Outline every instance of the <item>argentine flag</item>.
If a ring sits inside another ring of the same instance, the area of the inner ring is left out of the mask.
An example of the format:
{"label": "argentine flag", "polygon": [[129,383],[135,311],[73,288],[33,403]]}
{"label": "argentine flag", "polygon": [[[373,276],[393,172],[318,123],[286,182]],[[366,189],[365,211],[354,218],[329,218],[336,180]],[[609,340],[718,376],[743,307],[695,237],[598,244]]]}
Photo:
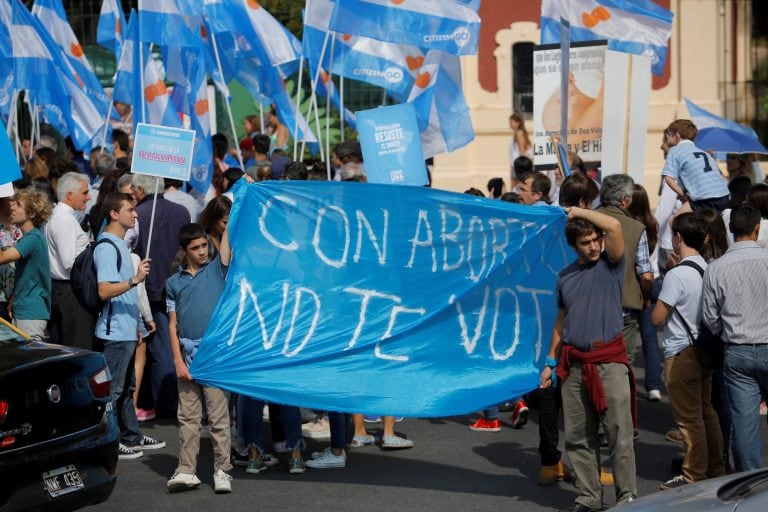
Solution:
{"label": "argentine flag", "polygon": [[32,13],[47,31],[66,57],[74,72],[75,80],[85,87],[88,95],[102,114],[105,116],[111,101],[102,86],[85,55],[84,51],[68,22],[61,0],[36,0],[33,8]]}
{"label": "argentine flag", "polygon": [[[336,33],[332,44],[329,38],[322,64],[323,68],[331,70],[332,74],[343,76],[383,88],[394,97],[402,101],[406,98],[413,84],[414,77],[412,73],[418,69],[424,59],[423,51],[418,47],[388,43],[366,37]],[[304,15],[305,19],[303,35],[303,44],[304,54],[316,69],[329,27],[334,7],[334,0],[310,0]]]}
{"label": "argentine flag", "polygon": [[726,118],[718,116],[702,108],[685,98],[685,102],[691,116],[691,120],[696,126],[698,130],[695,142],[697,146],[704,149],[722,153],[755,153],[768,154],[768,150],[761,143],[756,132],[751,128]]}
{"label": "argentine flag", "polygon": [[[120,102],[132,104],[134,113],[133,117],[134,127],[139,122],[174,127],[181,127],[181,121],[177,112],[170,100],[170,95],[159,69],[146,44],[140,43],[138,39],[138,26],[136,12],[132,11],[123,47],[123,51],[118,67],[113,94],[113,99]],[[143,52],[144,71],[142,84],[138,72],[141,67],[139,51]],[[146,111],[142,113],[142,96],[143,94]]]}
{"label": "argentine flag", "polygon": [[97,29],[97,43],[106,48],[112,51],[115,56],[119,60],[121,54],[124,35],[123,31],[127,29],[127,25],[124,13],[120,4],[120,0],[104,0],[101,9]]}
{"label": "argentine flag", "polygon": [[473,55],[477,53],[480,25],[480,19],[476,11],[466,1],[454,0],[413,0],[403,1],[381,0],[337,0],[331,22],[331,29],[344,34],[364,36],[382,41],[415,46],[429,50],[438,50],[457,55]]}
{"label": "argentine flag", "polygon": [[650,0],[541,0],[541,44],[560,43],[560,17],[569,21],[571,28],[570,33],[571,41],[586,41],[607,39],[611,50],[651,57],[653,74],[661,75],[667,58],[668,40],[671,34],[673,14]]}

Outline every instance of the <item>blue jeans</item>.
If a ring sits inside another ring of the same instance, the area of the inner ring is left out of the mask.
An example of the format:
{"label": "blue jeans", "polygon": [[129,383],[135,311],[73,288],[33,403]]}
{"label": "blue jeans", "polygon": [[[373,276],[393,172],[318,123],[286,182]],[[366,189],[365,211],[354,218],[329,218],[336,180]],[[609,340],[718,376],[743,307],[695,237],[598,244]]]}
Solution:
{"label": "blue jeans", "polygon": [[134,357],[136,345],[136,341],[111,341],[101,339],[97,340],[103,344],[103,354],[112,377],[111,388],[111,400],[117,415],[120,432],[120,442],[125,445],[131,447],[139,445],[143,437],[140,431],[134,408],[133,395],[135,384]]}
{"label": "blue jeans", "polygon": [[[263,400],[240,395],[238,399],[237,426],[238,433],[246,446],[256,446],[262,451],[261,435],[263,424],[263,409],[265,404]],[[280,414],[286,437],[286,447],[290,450],[300,448],[302,443],[301,418],[299,407],[280,405]]]}
{"label": "blue jeans", "polygon": [[725,347],[724,374],[725,384],[729,398],[733,432],[732,445],[735,472],[761,468],[761,442],[759,432],[759,405],[763,396],[768,396],[768,344],[742,345],[727,343]]}
{"label": "blue jeans", "polygon": [[658,332],[655,326],[651,322],[651,313],[655,305],[653,301],[648,308],[642,311],[640,318],[640,330],[642,341],[642,347],[645,364],[645,387],[646,391],[655,390],[660,390],[662,381],[661,368],[661,362],[662,358],[658,340]]}
{"label": "blue jeans", "polygon": [[350,427],[351,415],[346,413],[333,412],[329,412],[328,416],[330,427],[331,438],[330,443],[331,448],[343,449],[347,443],[347,434],[352,432]]}

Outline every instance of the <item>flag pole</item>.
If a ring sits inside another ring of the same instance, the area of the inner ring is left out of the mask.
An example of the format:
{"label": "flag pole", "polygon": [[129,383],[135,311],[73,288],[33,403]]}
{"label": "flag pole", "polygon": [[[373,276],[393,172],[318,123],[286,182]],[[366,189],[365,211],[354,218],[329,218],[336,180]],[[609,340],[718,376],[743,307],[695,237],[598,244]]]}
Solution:
{"label": "flag pole", "polygon": [[100,153],[104,153],[106,146],[106,136],[108,131],[111,115],[113,108],[113,101],[110,101],[107,114],[105,120],[105,126],[103,132],[100,148]]}
{"label": "flag pole", "polygon": [[[319,78],[328,44],[328,39],[330,35],[330,30],[327,30],[325,36],[318,61],[318,65],[314,77],[311,81],[311,90],[310,94],[313,100],[310,104],[310,110],[308,112],[308,118],[311,110],[313,103],[316,109],[315,114],[317,120],[317,113],[316,90],[317,82]],[[296,123],[298,123],[298,119],[297,117]],[[319,128],[319,120],[318,122],[318,130]],[[323,144],[320,144],[321,149]]]}
{"label": "flag pole", "polygon": [[330,146],[330,116],[331,96],[332,74],[334,51],[336,38],[335,31],[331,37],[331,41],[328,74],[328,82],[326,85],[326,118],[325,131],[326,133],[325,142],[327,162],[326,163],[328,171],[331,167]]}
{"label": "flag pole", "polygon": [[[225,101],[230,123],[230,128],[232,131],[233,140],[236,150],[237,157],[242,171],[245,171],[242,155],[237,138],[231,106],[229,99]],[[213,44],[215,59],[223,82],[224,78],[223,69],[221,63],[215,32],[212,30],[210,31]]]}
{"label": "flag pole", "polygon": [[301,84],[303,76],[304,62],[303,54],[300,58],[300,64],[298,76],[298,80],[296,90],[296,105],[294,117],[293,146],[293,159],[295,162],[297,158],[298,140],[298,127],[300,111],[299,110],[300,106],[301,94],[302,91]]}
{"label": "flag pole", "polygon": [[561,121],[560,138],[564,148],[568,153],[569,149],[567,141],[568,137],[568,101],[570,54],[570,23],[561,16],[560,21],[561,61],[561,84],[561,103],[560,107]]}
{"label": "flag pole", "polygon": [[344,77],[343,73],[340,77],[340,136],[341,142],[345,142],[345,135],[344,118],[345,114],[344,91]]}
{"label": "flag pole", "polygon": [[[138,47],[140,65],[139,74],[140,79],[139,86],[141,93],[141,114],[140,118],[142,123],[146,122],[145,119],[145,112],[146,104],[144,90],[144,62],[143,51],[144,45],[142,36],[141,15],[143,8],[143,0],[138,0],[138,11],[137,13],[139,25],[139,36]],[[150,230],[150,236],[151,234],[151,228]]]}

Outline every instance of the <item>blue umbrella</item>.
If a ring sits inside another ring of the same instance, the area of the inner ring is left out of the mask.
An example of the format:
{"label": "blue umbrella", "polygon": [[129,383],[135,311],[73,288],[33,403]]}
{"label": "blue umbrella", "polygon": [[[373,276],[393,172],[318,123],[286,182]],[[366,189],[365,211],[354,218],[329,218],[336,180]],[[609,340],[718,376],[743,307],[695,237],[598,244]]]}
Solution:
{"label": "blue umbrella", "polygon": [[713,114],[696,105],[686,98],[685,101],[693,123],[698,127],[698,133],[694,142],[700,148],[708,151],[712,150],[719,153],[755,153],[768,154],[768,150],[761,143],[755,131],[751,128],[733,121]]}

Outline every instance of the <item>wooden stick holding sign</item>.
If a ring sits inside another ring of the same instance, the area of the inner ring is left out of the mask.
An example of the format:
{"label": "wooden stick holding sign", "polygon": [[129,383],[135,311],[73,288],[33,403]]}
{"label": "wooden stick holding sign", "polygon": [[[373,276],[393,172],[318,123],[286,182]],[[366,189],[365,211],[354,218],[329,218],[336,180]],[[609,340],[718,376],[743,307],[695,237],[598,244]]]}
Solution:
{"label": "wooden stick holding sign", "polygon": [[132,173],[156,176],[154,195],[145,257],[149,259],[157,199],[157,195],[163,191],[159,190],[159,178],[165,178],[188,181],[190,176],[195,140],[195,131],[148,124],[138,123],[134,140],[134,148],[131,166]]}

